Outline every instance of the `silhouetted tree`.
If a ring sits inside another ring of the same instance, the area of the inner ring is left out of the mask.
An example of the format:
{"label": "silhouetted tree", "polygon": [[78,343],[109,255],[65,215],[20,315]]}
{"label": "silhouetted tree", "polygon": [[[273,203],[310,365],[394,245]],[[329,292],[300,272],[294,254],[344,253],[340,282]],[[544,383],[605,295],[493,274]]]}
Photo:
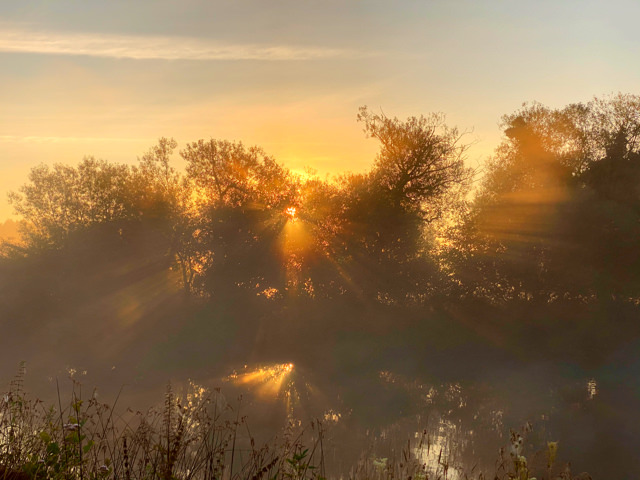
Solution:
{"label": "silhouetted tree", "polygon": [[405,121],[371,113],[366,107],[361,107],[358,118],[365,126],[365,134],[380,141],[381,147],[370,175],[372,181],[384,196],[384,200],[396,208],[419,216],[428,222],[440,217],[446,209],[452,207],[446,194],[453,190],[457,191],[467,187],[472,175],[472,171],[464,166],[464,155],[469,145],[461,142],[463,135],[457,129],[446,126],[443,114],[433,114],[427,117],[410,117]]}
{"label": "silhouetted tree", "polygon": [[198,226],[194,236],[197,245],[199,264],[199,277],[205,291],[223,296],[231,291],[248,290],[255,293],[270,288],[282,288],[282,262],[277,250],[277,239],[285,221],[285,210],[296,203],[297,183],[289,172],[257,147],[245,148],[242,144],[213,140],[206,142],[202,140],[189,144],[181,153],[187,164],[187,175],[195,186]]}
{"label": "silhouetted tree", "polygon": [[370,172],[366,174],[345,176],[342,180],[344,201],[343,211],[344,222],[341,257],[349,260],[344,266],[356,279],[354,283],[374,297],[380,297],[383,302],[405,300],[408,295],[419,295],[425,292],[427,283],[432,280],[435,269],[431,260],[426,254],[425,231],[433,221],[441,217],[447,210],[459,207],[472,177],[472,171],[464,166],[464,153],[468,146],[462,143],[459,130],[445,126],[443,116],[435,114],[428,117],[411,117],[404,121],[372,113],[364,106],[357,117],[365,124],[365,133],[381,142],[380,151]]}
{"label": "silhouetted tree", "polygon": [[161,138],[156,145],[143,155],[138,164],[132,171],[132,193],[138,217],[144,228],[153,230],[164,245],[164,255],[170,260],[175,259],[181,273],[182,283],[186,293],[190,294],[201,257],[198,253],[194,236],[197,229],[197,216],[192,204],[193,188],[187,177],[176,171],[170,163],[170,158],[178,143],[173,139]]}
{"label": "silhouetted tree", "polygon": [[11,192],[8,196],[17,214],[25,219],[23,236],[28,245],[33,248],[61,247],[66,243],[73,232],[94,224],[112,222],[130,217],[134,212],[131,195],[130,170],[127,166],[113,164],[92,158],[85,158],[77,167],[73,167],[57,164],[52,167],[44,165],[33,168],[29,176],[29,183],[20,188],[19,193]]}
{"label": "silhouetted tree", "polygon": [[529,105],[503,119],[505,138],[491,161],[479,192],[463,224],[457,227],[451,241],[458,246],[450,250],[452,270],[469,292],[499,302],[511,299],[548,303],[561,299],[585,302],[622,295],[628,298],[638,298],[637,266],[638,210],[638,133],[640,129],[640,98],[628,95],[619,95],[555,110],[537,104]]}

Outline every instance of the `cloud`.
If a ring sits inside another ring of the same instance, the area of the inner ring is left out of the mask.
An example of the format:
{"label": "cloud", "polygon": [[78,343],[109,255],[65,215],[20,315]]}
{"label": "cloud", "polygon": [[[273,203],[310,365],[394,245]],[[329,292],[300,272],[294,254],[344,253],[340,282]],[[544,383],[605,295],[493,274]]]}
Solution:
{"label": "cloud", "polygon": [[73,142],[135,142],[143,140],[148,142],[149,138],[136,138],[116,137],[66,136],[46,136],[30,135],[26,136],[22,135],[0,135],[0,142],[23,143],[50,143]]}
{"label": "cloud", "polygon": [[0,31],[0,51],[5,52],[49,54],[54,55],[74,55],[115,58],[176,60],[264,60],[269,61],[325,59],[330,58],[349,58],[370,56],[365,53],[346,49],[292,46],[283,45],[225,44],[218,43],[212,40],[183,37],[151,36],[134,36],[106,34],[35,32],[24,30],[9,30]]}

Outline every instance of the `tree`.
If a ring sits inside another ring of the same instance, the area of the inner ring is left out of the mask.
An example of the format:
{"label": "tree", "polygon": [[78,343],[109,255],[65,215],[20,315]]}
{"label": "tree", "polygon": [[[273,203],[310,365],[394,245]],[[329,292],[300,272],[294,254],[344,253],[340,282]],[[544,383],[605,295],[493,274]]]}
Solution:
{"label": "tree", "polygon": [[463,136],[457,129],[446,126],[443,114],[432,114],[427,117],[410,117],[404,122],[396,118],[388,118],[384,114],[374,115],[365,107],[361,107],[357,120],[364,122],[366,134],[378,140],[382,144],[371,173],[371,179],[394,207],[420,216],[423,220],[430,222],[440,217],[446,209],[451,207],[447,193],[468,187],[473,172],[464,166],[464,155],[469,145],[461,142]]}
{"label": "tree", "polygon": [[9,193],[9,201],[14,207],[15,212],[25,220],[23,235],[27,244],[34,248],[59,248],[64,246],[73,232],[92,225],[106,223],[129,218],[135,214],[131,196],[131,169],[125,165],[111,164],[105,161],[87,157],[76,167],[57,164],[52,167],[41,165],[32,169],[29,175],[29,181],[16,192]]}
{"label": "tree", "polygon": [[212,139],[207,142],[201,140],[190,144],[180,153],[187,163],[186,173],[196,187],[200,205],[233,207],[276,208],[285,207],[293,201],[295,190],[290,173],[276,162],[273,158],[266,155],[263,150],[257,147],[246,148],[243,144]]}
{"label": "tree", "polygon": [[640,98],[628,95],[619,95],[604,99],[596,99],[586,104],[574,104],[561,109],[551,109],[538,104],[526,105],[516,112],[503,118],[504,139],[489,163],[485,177],[464,224],[460,226],[452,242],[459,242],[453,253],[456,275],[472,291],[494,300],[519,298],[546,302],[561,298],[595,299],[618,294],[637,296],[633,272],[637,257],[634,253],[640,197],[638,187],[638,136],[640,120]]}
{"label": "tree", "polygon": [[407,295],[422,295],[429,281],[433,280],[435,269],[425,249],[425,231],[433,222],[460,205],[468,188],[473,172],[464,165],[464,154],[468,146],[461,143],[461,135],[457,129],[445,126],[443,115],[434,114],[428,117],[410,117],[405,121],[372,113],[363,106],[357,118],[364,123],[366,135],[378,139],[381,145],[372,170],[368,174],[348,175],[342,178],[344,202],[343,212],[345,227],[342,248],[344,258],[348,258],[350,265],[345,266],[357,280],[356,284],[374,297],[391,298],[403,301]]}
{"label": "tree", "polygon": [[287,208],[296,205],[299,185],[291,174],[257,147],[245,148],[243,144],[211,139],[206,142],[202,140],[189,144],[181,153],[187,164],[187,176],[195,187],[198,222],[196,230],[197,248],[205,262],[201,266],[199,275],[206,291],[221,295],[225,292],[247,289],[255,293],[275,285],[282,288],[282,260],[278,255],[277,242],[280,231],[286,221],[285,212]]}
{"label": "tree", "polygon": [[174,169],[170,162],[170,158],[177,146],[177,142],[173,138],[169,139],[162,137],[155,146],[148,150],[139,160],[138,166],[133,168],[132,180],[134,201],[141,221],[149,228],[153,228],[162,239],[166,249],[166,256],[171,259],[175,258],[181,273],[182,283],[186,294],[191,294],[196,275],[208,256],[198,253],[196,235],[198,221],[196,213],[193,208],[193,194],[192,185],[188,178]]}
{"label": "tree", "polygon": [[150,149],[139,159],[138,166],[133,168],[133,187],[135,191],[135,200],[140,214],[148,217],[157,216],[179,216],[188,208],[189,196],[188,187],[183,178],[170,164],[170,157],[177,146],[177,142],[173,138],[169,139],[163,137],[159,139],[158,144]]}
{"label": "tree", "polygon": [[82,247],[106,250],[119,248],[126,243],[131,247],[145,242],[145,256],[161,259],[167,265],[177,261],[185,290],[190,291],[202,255],[198,255],[194,247],[195,215],[191,210],[192,196],[190,185],[186,178],[170,165],[170,158],[177,144],[173,139],[161,138],[158,143],[140,158],[137,166],[114,164],[88,157],[76,167],[61,165],[41,165],[31,171],[28,183],[9,196],[15,210],[24,220],[24,232],[28,251]]}

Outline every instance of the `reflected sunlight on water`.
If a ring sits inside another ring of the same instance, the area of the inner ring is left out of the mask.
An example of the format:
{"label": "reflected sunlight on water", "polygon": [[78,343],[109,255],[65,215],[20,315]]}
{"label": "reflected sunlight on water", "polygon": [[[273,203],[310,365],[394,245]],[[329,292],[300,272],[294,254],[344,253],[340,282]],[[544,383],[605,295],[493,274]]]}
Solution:
{"label": "reflected sunlight on water", "polygon": [[412,453],[419,463],[423,465],[426,472],[429,476],[433,475],[437,477],[444,475],[451,480],[457,480],[462,478],[454,466],[460,466],[460,461],[457,457],[460,452],[461,446],[458,441],[461,434],[460,429],[448,420],[441,419],[439,424],[433,431],[429,432],[425,430],[415,433],[415,437],[419,443],[412,449]]}
{"label": "reflected sunlight on water", "polygon": [[298,395],[293,381],[291,375],[294,369],[294,363],[283,363],[266,366],[262,366],[250,369],[245,365],[244,371],[240,373],[234,372],[223,380],[229,381],[236,385],[247,387],[261,399],[266,401],[280,399],[284,399],[286,403],[288,412],[293,408],[292,402]]}

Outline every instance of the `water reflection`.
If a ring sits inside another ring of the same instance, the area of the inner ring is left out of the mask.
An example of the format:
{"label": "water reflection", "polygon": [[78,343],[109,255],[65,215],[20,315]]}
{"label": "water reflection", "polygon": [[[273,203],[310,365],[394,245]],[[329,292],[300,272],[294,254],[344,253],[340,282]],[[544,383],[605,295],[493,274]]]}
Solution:
{"label": "water reflection", "polygon": [[240,372],[235,371],[223,380],[231,383],[236,386],[245,388],[251,394],[256,396],[260,401],[267,402],[282,401],[288,422],[303,416],[304,400],[314,394],[314,389],[296,370],[292,362],[250,367],[246,364]]}
{"label": "water reflection", "polygon": [[[431,433],[425,429],[421,432],[416,432],[415,437],[418,442],[412,451],[413,455],[422,466],[427,476],[435,476],[436,478],[443,475],[452,480],[458,480],[463,478],[459,472],[464,470],[460,456],[464,447],[461,441],[461,429],[446,419],[441,419],[436,428],[432,429]],[[456,470],[456,466],[460,467],[460,471]],[[473,432],[466,432],[469,435]]]}
{"label": "water reflection", "polygon": [[[561,380],[549,377],[543,382],[536,376],[524,373],[505,375],[503,383],[481,381],[453,382],[431,382],[387,370],[378,371],[375,385],[368,384],[360,397],[348,396],[359,385],[344,384],[330,393],[311,386],[313,373],[300,374],[303,368],[291,363],[279,363],[265,366],[246,366],[225,379],[261,401],[278,405],[285,421],[295,421],[299,426],[311,421],[321,421],[334,438],[357,445],[360,452],[349,452],[348,448],[337,447],[334,460],[344,468],[361,460],[362,451],[367,450],[371,469],[382,468],[392,452],[401,460],[412,462],[420,472],[429,477],[443,476],[455,480],[472,471],[475,476],[484,471],[485,476],[494,472],[497,465],[502,465],[503,473],[518,468],[519,463],[529,458],[531,471],[547,469],[548,444],[561,445],[558,463],[572,459],[581,466],[590,447],[575,443],[574,437],[594,422],[598,411],[589,406],[599,394],[599,385],[595,378]],[[520,448],[520,454],[512,459],[509,454],[511,446],[509,430],[527,424]],[[384,404],[384,410],[371,410],[373,404]],[[371,423],[371,411],[378,415]],[[363,416],[362,409],[370,413]]]}
{"label": "water reflection", "polygon": [[[186,405],[196,404],[196,397],[219,386],[232,404],[239,393],[245,397],[241,409],[257,438],[267,441],[288,425],[306,426],[312,421],[321,423],[327,434],[326,453],[338,473],[346,472],[361,459],[362,452],[368,452],[366,457],[371,464],[381,465],[381,459],[405,459],[404,455],[430,477],[447,474],[450,479],[460,478],[458,471],[492,474],[500,455],[500,447],[504,449],[504,464],[514,467],[509,455],[509,430],[531,420],[534,429],[526,435],[522,448],[523,455],[531,462],[531,468],[545,468],[549,442],[558,446],[558,465],[570,461],[579,468],[593,472],[592,465],[600,462],[597,452],[609,455],[609,449],[600,442],[598,433],[612,431],[612,426],[605,424],[611,416],[611,384],[593,376],[533,375],[528,371],[502,375],[503,383],[489,379],[444,382],[389,370],[376,370],[367,384],[355,376],[338,383],[301,361],[276,363],[248,364],[222,375],[197,379],[198,389],[191,383]],[[79,368],[69,368],[63,374],[87,385],[92,385],[91,375]],[[158,397],[148,395],[138,406],[145,407],[157,401]],[[612,441],[612,449],[623,450]],[[129,396],[120,403],[131,404]],[[127,386],[127,394],[135,393]]]}
{"label": "water reflection", "polygon": [[588,380],[587,385],[587,390],[588,398],[591,400],[596,396],[598,392],[597,388],[597,384],[595,379],[592,378]]}

